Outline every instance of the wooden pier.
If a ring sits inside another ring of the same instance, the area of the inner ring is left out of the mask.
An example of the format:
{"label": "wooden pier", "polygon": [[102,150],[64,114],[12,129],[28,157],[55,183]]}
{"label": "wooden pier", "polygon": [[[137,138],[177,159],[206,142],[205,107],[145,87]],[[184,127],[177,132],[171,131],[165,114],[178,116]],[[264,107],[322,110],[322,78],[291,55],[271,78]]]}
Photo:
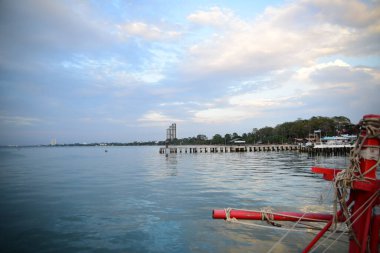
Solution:
{"label": "wooden pier", "polygon": [[338,156],[344,156],[349,155],[352,146],[334,146],[312,147],[307,147],[298,145],[286,144],[274,144],[272,145],[179,145],[177,146],[175,145],[167,147],[162,147],[158,150],[160,154],[183,153],[224,153],[247,152],[258,152],[281,151],[296,151],[304,153],[307,153],[312,156],[315,155]]}
{"label": "wooden pier", "polygon": [[283,145],[196,145],[180,146],[182,145],[176,146],[162,147],[158,150],[160,154],[179,153],[221,153],[244,152],[250,152],[273,151],[289,151],[298,150],[300,146],[296,145],[285,144]]}
{"label": "wooden pier", "polygon": [[337,146],[331,145],[324,145],[326,146],[312,147],[299,147],[299,151],[302,152],[307,153],[310,155],[317,155],[336,156],[345,156],[349,155],[351,150],[354,147],[350,145],[345,146],[343,145],[335,145]]}

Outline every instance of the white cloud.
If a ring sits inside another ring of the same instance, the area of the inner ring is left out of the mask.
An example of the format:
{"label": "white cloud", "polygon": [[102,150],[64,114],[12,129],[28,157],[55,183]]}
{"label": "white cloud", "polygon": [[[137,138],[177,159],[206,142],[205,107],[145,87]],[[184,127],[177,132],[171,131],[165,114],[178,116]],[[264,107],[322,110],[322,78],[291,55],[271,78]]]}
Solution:
{"label": "white cloud", "polygon": [[[352,111],[361,110],[360,108],[376,107],[380,106],[377,96],[380,91],[380,71],[374,68],[362,67],[354,67],[339,59],[312,65],[288,73],[289,77],[282,80],[279,76],[285,73],[280,72],[271,72],[271,77],[267,79],[263,76],[257,80],[267,85],[259,88],[255,87],[250,91],[247,92],[245,85],[250,85],[250,82],[242,81],[242,88],[236,84],[237,88],[232,91],[233,95],[223,97],[213,100],[214,102],[209,108],[193,110],[193,120],[197,122],[218,124],[232,122],[237,123],[247,120],[252,120],[268,113],[279,113],[292,111],[295,114],[307,111],[323,112],[327,115],[344,115],[348,108]],[[275,86],[270,86],[267,82],[281,82]]]}
{"label": "white cloud", "polygon": [[155,25],[151,24],[147,24],[143,22],[129,22],[131,23],[120,24],[122,25],[117,25],[117,28],[119,32],[119,35],[123,38],[127,38],[133,36],[140,37],[147,40],[163,40],[176,38],[180,36],[182,32],[174,31],[167,31],[162,29]]}
{"label": "white cloud", "polygon": [[295,78],[301,81],[305,81],[308,80],[311,74],[312,73],[318,70],[321,70],[330,67],[349,67],[351,66],[347,63],[339,59],[335,59],[337,60],[325,63],[322,63],[306,67],[303,67],[297,70],[294,77]]}
{"label": "white cloud", "polygon": [[159,105],[164,107],[181,106],[196,106],[201,107],[201,106],[205,107],[209,107],[213,105],[212,103],[208,102],[209,103],[204,103],[196,101],[173,101],[175,102],[170,102],[160,103]]}
{"label": "white cloud", "polygon": [[150,50],[146,59],[138,66],[130,63],[126,60],[118,57],[102,58],[101,59],[91,58],[84,55],[76,55],[72,57],[72,59],[61,62],[62,67],[70,71],[74,70],[82,73],[81,78],[85,78],[92,79],[97,86],[104,87],[117,87],[122,88],[134,86],[141,84],[155,84],[166,78],[165,71],[168,66],[169,65],[176,61],[176,55],[172,53],[167,53],[161,50]]}
{"label": "white cloud", "polygon": [[301,104],[300,102],[296,102],[292,101],[295,97],[281,97],[263,98],[259,98],[263,95],[259,93],[258,94],[253,93],[249,94],[244,94],[235,96],[231,98],[230,97],[229,104],[234,105],[242,107],[246,106],[248,110],[256,109],[257,110],[280,108],[281,107],[282,108],[292,106],[300,106]]}
{"label": "white cloud", "polygon": [[[270,122],[278,121],[277,115],[286,120],[318,115],[361,115],[365,113],[378,113],[380,86],[379,58],[380,50],[380,6],[378,1],[306,0],[286,1],[282,4],[265,9],[260,16],[244,18],[239,17],[241,3],[233,10],[219,6],[192,12],[187,7],[193,8],[194,4],[177,4],[169,10],[167,3],[150,6],[133,3],[120,4],[120,8],[112,9],[110,5],[90,2],[52,2],[27,0],[23,5],[10,0],[3,3],[3,24],[0,28],[1,37],[0,64],[4,75],[1,84],[2,110],[8,114],[0,116],[0,125],[4,128],[39,125],[38,129],[53,127],[37,117],[46,114],[52,122],[62,121],[84,123],[82,129],[88,129],[88,124],[97,125],[103,124],[122,129],[121,134],[125,134],[125,125],[135,130],[140,126],[153,126],[166,127],[173,122],[186,121],[189,130],[203,126],[197,123],[214,124],[206,130],[223,129],[228,122],[235,125],[260,125],[263,120],[271,118]],[[59,105],[51,107],[52,101],[58,101]]]}
{"label": "white cloud", "polygon": [[[238,19],[231,11],[214,8],[208,11],[200,11],[189,15],[189,19],[202,25],[221,24],[228,28],[191,46],[188,50],[188,59],[183,67],[184,71],[190,73],[192,77],[197,75],[201,76],[222,75],[228,74],[241,77],[283,69],[307,65],[315,61],[320,57],[343,53],[350,54],[369,51],[368,46],[372,49],[379,48],[378,43],[374,44],[374,39],[379,37],[379,30],[374,28],[379,26],[380,22],[376,14],[371,14],[369,20],[372,22],[362,22],[362,26],[350,26],[349,22],[336,23],[330,15],[341,16],[341,12],[331,13],[327,16],[323,15],[330,5],[318,5],[312,1],[302,1],[278,7],[267,8],[262,16],[253,21]],[[357,1],[351,1],[348,7],[343,8],[344,3],[333,1],[335,5],[354,14]],[[370,9],[362,7],[359,11],[359,15],[363,15]],[[369,41],[369,45],[362,40],[363,35]]]}
{"label": "white cloud", "polygon": [[252,117],[257,114],[253,111],[245,110],[241,110],[243,109],[239,107],[226,107],[222,108],[213,108],[202,110],[201,110],[194,112],[194,116],[193,119],[195,122],[202,123],[213,124],[228,123],[234,122],[235,123]]}
{"label": "white cloud", "polygon": [[167,125],[173,122],[183,122],[183,120],[181,119],[175,118],[168,116],[161,112],[153,111],[149,111],[140,117],[137,121],[143,124],[143,125],[154,126],[162,126]]}
{"label": "white cloud", "polygon": [[198,11],[189,15],[187,19],[192,22],[200,25],[213,26],[219,27],[220,26],[224,26],[234,19],[234,15],[232,11],[227,9],[222,9],[218,7],[213,7],[206,11]]}

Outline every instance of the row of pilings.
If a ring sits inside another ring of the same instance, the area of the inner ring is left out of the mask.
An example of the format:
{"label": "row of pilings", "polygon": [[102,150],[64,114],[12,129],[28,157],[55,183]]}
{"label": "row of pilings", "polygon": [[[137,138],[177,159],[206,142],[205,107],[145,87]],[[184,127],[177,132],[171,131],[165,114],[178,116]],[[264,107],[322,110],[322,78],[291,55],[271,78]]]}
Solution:
{"label": "row of pilings", "polygon": [[222,153],[245,152],[250,152],[273,151],[285,151],[298,150],[299,146],[297,145],[290,145],[285,145],[229,145],[224,146],[216,145],[212,145],[208,146],[204,145],[194,146],[170,146],[166,148],[164,147],[160,148],[159,152],[160,154],[179,153]]}
{"label": "row of pilings", "polygon": [[246,152],[257,152],[280,151],[296,151],[304,153],[307,153],[312,156],[317,155],[338,156],[342,156],[349,155],[350,151],[353,147],[330,147],[316,148],[297,145],[285,144],[279,144],[277,145],[224,145],[205,145],[189,146],[185,145],[162,147],[158,150],[160,154],[183,153],[223,153]]}
{"label": "row of pilings", "polygon": [[353,147],[351,146],[335,146],[337,147],[331,146],[328,146],[324,147],[317,147],[319,148],[313,147],[300,147],[299,150],[301,152],[307,153],[311,156],[316,156],[320,155],[329,156],[348,156]]}

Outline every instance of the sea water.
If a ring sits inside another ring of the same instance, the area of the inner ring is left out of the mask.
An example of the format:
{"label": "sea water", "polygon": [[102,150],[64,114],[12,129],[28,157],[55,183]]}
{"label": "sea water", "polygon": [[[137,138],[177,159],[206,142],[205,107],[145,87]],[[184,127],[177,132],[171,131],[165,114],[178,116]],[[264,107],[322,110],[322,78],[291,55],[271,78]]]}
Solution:
{"label": "sea water", "polygon": [[[260,227],[211,219],[212,209],[235,208],[258,210],[270,207],[273,211],[332,212],[332,195],[331,184],[309,170],[313,166],[347,168],[347,157],[312,157],[296,151],[228,153],[171,154],[167,156],[158,153],[160,147],[105,147],[87,147],[56,147],[0,148],[0,252],[188,252],[267,252],[287,231],[274,229],[270,226]],[[306,232],[290,232],[271,252],[300,252],[315,235]],[[347,252],[347,236],[343,236],[326,252]],[[327,240],[315,252],[323,252],[334,240]],[[249,223],[267,225],[261,220]]]}

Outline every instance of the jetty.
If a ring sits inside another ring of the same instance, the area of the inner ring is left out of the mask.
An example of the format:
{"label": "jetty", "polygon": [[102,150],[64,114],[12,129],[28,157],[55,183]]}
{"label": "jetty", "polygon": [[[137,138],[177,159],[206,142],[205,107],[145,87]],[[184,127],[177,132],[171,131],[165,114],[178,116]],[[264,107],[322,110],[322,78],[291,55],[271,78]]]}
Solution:
{"label": "jetty", "polygon": [[159,154],[179,153],[222,153],[245,152],[252,152],[273,151],[294,151],[299,150],[300,146],[299,145],[285,144],[281,144],[277,145],[275,144],[271,145],[270,144],[266,145],[173,145],[166,147],[161,147],[159,150]]}
{"label": "jetty", "polygon": [[311,156],[325,155],[326,156],[345,156],[349,155],[353,147],[352,145],[321,145],[312,147],[294,144],[279,144],[257,145],[252,145],[247,144],[243,145],[171,145],[167,147],[159,147],[159,154],[170,154],[183,153],[187,154],[204,153],[224,153],[247,152],[252,152],[295,151],[303,153],[307,153]]}
{"label": "jetty", "polygon": [[299,148],[299,152],[307,153],[310,155],[320,155],[337,156],[341,155],[346,156],[344,155],[349,155],[354,146],[352,145],[317,145],[313,147],[309,147],[301,146]]}

